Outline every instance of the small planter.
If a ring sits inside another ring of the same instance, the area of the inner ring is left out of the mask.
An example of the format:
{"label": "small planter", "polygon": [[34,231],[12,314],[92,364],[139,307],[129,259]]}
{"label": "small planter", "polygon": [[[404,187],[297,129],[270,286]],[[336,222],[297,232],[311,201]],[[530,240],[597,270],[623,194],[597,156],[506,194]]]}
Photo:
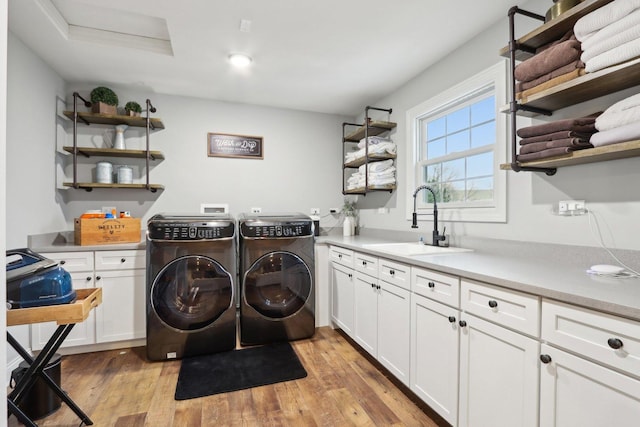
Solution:
{"label": "small planter", "polygon": [[141,115],[141,113],[139,112],[137,112],[129,110],[127,112],[126,110],[127,115],[131,117],[140,117]]}
{"label": "small planter", "polygon": [[92,103],[92,112],[100,114],[117,115],[117,106],[113,105],[106,104],[102,102]]}

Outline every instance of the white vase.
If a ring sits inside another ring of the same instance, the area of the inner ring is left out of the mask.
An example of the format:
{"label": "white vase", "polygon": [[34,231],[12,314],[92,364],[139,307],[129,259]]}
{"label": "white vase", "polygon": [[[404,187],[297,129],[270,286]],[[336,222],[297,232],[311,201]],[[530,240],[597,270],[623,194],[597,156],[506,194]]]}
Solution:
{"label": "white vase", "polygon": [[113,147],[115,149],[122,149],[122,150],[126,149],[124,137],[124,132],[128,127],[128,125],[118,125],[114,127],[116,132],[115,139],[115,141]]}
{"label": "white vase", "polygon": [[345,216],[343,224],[343,236],[352,236],[354,235],[354,231],[355,223],[354,218],[350,216]]}

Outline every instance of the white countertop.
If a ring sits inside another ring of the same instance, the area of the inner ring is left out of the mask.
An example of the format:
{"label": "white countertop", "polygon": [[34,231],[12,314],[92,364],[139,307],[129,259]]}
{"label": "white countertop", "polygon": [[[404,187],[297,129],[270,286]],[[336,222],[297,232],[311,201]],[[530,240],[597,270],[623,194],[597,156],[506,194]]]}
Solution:
{"label": "white countertop", "polygon": [[474,247],[472,252],[432,255],[402,256],[374,250],[364,245],[389,242],[388,240],[363,236],[344,237],[340,236],[327,236],[318,238],[317,243],[334,245],[422,267],[433,270],[529,293],[565,302],[599,310],[640,321],[640,278],[611,278],[587,274],[586,270],[594,263],[588,256],[583,257],[573,253],[566,253],[565,247],[550,245],[551,250],[533,253],[524,250],[518,251],[516,245],[531,245],[520,242],[513,242],[514,247],[497,249],[493,247],[480,248]]}

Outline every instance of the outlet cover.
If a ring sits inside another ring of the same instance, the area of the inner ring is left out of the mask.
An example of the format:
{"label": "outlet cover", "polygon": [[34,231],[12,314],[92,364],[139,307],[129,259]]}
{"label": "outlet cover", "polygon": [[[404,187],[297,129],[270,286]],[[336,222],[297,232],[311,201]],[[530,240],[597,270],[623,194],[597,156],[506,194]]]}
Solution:
{"label": "outlet cover", "polygon": [[261,207],[252,207],[251,209],[251,213],[261,213]]}

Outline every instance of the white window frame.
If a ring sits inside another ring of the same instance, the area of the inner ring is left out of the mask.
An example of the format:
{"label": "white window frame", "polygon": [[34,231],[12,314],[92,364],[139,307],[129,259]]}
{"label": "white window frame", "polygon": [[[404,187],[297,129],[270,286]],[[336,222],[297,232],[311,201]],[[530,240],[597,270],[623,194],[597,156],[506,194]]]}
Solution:
{"label": "white window frame", "polygon": [[[448,206],[442,204],[438,205],[439,220],[455,222],[491,222],[504,223],[507,219],[506,199],[507,195],[507,176],[506,171],[500,169],[500,164],[507,162],[508,115],[500,111],[507,103],[507,61],[501,61],[496,64],[457,85],[452,87],[420,104],[408,110],[406,114],[409,146],[407,150],[406,175],[406,219],[411,221],[413,210],[413,194],[418,185],[422,184],[421,178],[423,171],[419,164],[420,158],[420,119],[433,114],[445,107],[456,103],[482,88],[490,85],[494,86],[495,108],[496,140],[494,150],[494,200],[490,203],[454,205]],[[420,207],[418,202],[418,221],[433,221],[431,214],[433,210],[431,206]],[[418,197],[422,196],[421,192]]]}

